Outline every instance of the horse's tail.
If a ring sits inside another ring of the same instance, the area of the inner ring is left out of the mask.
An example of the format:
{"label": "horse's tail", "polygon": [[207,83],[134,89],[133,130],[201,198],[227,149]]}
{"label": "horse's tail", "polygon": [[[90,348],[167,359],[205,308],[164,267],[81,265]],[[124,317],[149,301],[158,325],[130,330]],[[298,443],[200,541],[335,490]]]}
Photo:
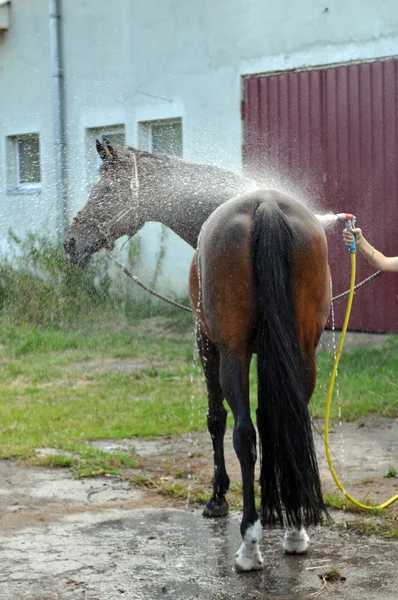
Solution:
{"label": "horse's tail", "polygon": [[258,396],[257,425],[261,442],[261,466],[260,477],[263,521],[274,523],[278,520],[282,525],[284,515],[288,525],[298,527],[303,525],[318,524],[325,509],[323,500],[309,413],[304,366],[301,354],[292,284],[293,272],[293,232],[283,212],[274,204],[263,203],[257,209],[253,220],[252,239],[252,252],[257,302],[258,348]]}

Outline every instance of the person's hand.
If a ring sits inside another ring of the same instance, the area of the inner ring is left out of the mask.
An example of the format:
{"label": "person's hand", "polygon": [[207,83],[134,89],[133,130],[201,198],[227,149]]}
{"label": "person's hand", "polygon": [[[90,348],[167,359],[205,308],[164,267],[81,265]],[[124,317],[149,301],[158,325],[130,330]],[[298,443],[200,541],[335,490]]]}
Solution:
{"label": "person's hand", "polygon": [[351,230],[344,229],[343,232],[343,239],[345,244],[348,245],[355,241],[358,243],[361,240],[362,236],[362,230],[359,228],[354,228]]}

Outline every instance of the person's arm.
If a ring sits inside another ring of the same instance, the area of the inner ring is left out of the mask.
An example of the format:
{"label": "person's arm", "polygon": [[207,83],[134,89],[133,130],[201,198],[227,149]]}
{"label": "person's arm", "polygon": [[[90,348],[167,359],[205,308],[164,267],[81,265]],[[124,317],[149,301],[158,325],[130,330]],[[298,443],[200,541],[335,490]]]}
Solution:
{"label": "person's arm", "polygon": [[383,271],[387,271],[398,272],[398,256],[394,257],[387,257],[379,251],[374,248],[364,237],[360,228],[356,228],[351,231],[344,230],[343,235],[344,242],[348,245],[354,241],[354,234],[356,234],[356,241],[357,247],[368,261],[377,269]]}

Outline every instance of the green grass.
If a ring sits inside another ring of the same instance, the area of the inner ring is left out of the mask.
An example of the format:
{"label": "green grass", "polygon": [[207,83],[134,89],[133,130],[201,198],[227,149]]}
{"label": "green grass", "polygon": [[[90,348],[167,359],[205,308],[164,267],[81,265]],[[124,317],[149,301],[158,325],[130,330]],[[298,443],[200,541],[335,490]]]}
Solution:
{"label": "green grass", "polygon": [[[13,328],[3,330],[0,336],[0,406],[1,414],[0,437],[0,458],[28,458],[30,462],[56,464],[55,456],[35,458],[34,448],[50,447],[79,455],[79,460],[62,459],[81,475],[93,469],[93,473],[110,472],[114,463],[123,461],[108,457],[87,444],[88,440],[107,438],[120,439],[124,437],[166,435],[205,428],[206,403],[204,386],[198,363],[194,356],[193,337],[161,334],[142,333],[132,325],[118,330],[117,323],[114,331],[98,326],[95,330],[80,332],[60,332],[53,329]],[[123,364],[140,366],[135,370],[114,370],[112,363]],[[95,368],[90,364],[95,360]]]}
{"label": "green grass", "polygon": [[[373,349],[361,349],[347,353],[343,352],[336,379],[332,409],[332,417],[337,419],[340,406],[343,419],[352,420],[367,416],[376,415],[387,417],[393,417],[398,415],[398,336],[392,336],[383,348]],[[332,356],[324,352],[320,352],[317,359],[318,375],[317,386],[311,402],[311,411],[314,416],[323,417],[329,382],[329,378],[332,367]]]}
{"label": "green grass", "polygon": [[338,525],[337,528],[347,531],[353,531],[361,535],[368,536],[375,536],[387,539],[398,539],[398,530],[396,524],[393,522],[378,522],[362,519],[360,520],[355,520],[344,523],[344,525]]}
{"label": "green grass", "polygon": [[[124,466],[138,466],[137,458],[108,455],[92,447],[87,441],[106,438],[122,439],[127,437],[169,435],[206,429],[206,392],[199,362],[195,356],[193,335],[186,334],[187,324],[182,318],[165,318],[154,328],[153,319],[134,324],[104,317],[102,321],[75,331],[60,331],[52,327],[40,328],[3,324],[0,335],[0,458],[26,459],[35,464],[50,464],[72,468],[77,475],[111,473]],[[343,355],[338,377],[340,400],[334,402],[332,416],[337,416],[339,402],[344,419],[356,419],[372,415],[394,416],[398,415],[398,337],[393,337],[385,348],[377,350],[361,350]],[[323,417],[328,378],[332,367],[332,356],[320,353],[318,363],[318,386],[312,404],[312,414]],[[46,447],[57,450],[56,456],[38,457],[34,449]],[[256,389],[253,364],[251,390],[254,399]],[[141,368],[130,369],[133,362]],[[253,417],[256,403],[252,401]]]}
{"label": "green grass", "polygon": [[81,478],[90,476],[115,475],[119,474],[122,468],[139,468],[140,462],[135,456],[121,452],[109,453],[101,451],[86,445],[80,445],[76,444],[74,455],[58,453],[53,455],[38,456],[34,455],[26,459],[26,464],[34,466],[48,466],[54,468],[70,468],[76,477]]}
{"label": "green grass", "polygon": [[393,467],[389,467],[385,475],[386,478],[397,478],[398,476],[398,470]]}
{"label": "green grass", "polygon": [[[347,512],[354,513],[361,513],[362,509],[358,506],[352,502],[342,494],[340,492],[332,494],[327,492],[325,492],[323,496],[324,500],[326,506],[339,510],[343,510]],[[373,508],[369,509],[369,514],[376,515],[384,515],[384,509],[379,509],[374,501],[368,499],[360,500]]]}

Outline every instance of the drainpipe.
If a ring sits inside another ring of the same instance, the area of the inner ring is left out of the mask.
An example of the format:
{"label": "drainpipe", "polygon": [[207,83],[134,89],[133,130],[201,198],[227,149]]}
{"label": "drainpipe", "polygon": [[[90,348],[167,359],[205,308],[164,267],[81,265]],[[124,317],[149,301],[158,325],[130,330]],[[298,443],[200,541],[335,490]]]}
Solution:
{"label": "drainpipe", "polygon": [[54,131],[54,141],[56,176],[56,197],[57,229],[62,236],[66,233],[68,226],[68,208],[67,185],[66,156],[65,129],[65,116],[63,80],[61,45],[61,30],[60,26],[61,18],[61,0],[49,0],[50,51],[52,84],[52,111]]}

